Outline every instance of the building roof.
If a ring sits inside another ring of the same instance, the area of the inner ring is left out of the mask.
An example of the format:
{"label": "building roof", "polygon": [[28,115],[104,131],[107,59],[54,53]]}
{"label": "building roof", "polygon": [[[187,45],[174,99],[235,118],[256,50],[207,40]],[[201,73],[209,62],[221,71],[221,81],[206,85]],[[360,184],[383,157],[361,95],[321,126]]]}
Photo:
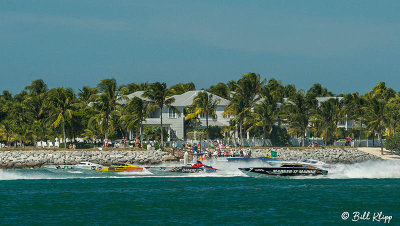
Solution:
{"label": "building roof", "polygon": [[331,99],[336,99],[340,102],[343,98],[344,97],[316,97],[316,99],[318,102],[318,107],[322,104],[320,103],[327,101]]}
{"label": "building roof", "polygon": [[[175,98],[175,100],[173,104],[172,102],[172,106],[187,106],[192,105],[194,99],[198,94],[200,92],[205,92],[213,95],[213,100],[219,100],[218,106],[226,106],[229,104],[229,100],[203,90],[196,90],[194,91],[189,91],[179,95],[175,95],[170,97],[171,98]],[[150,101],[149,99],[143,96],[144,91],[137,91],[126,96],[127,98],[119,100],[118,103],[124,105],[122,104],[126,104],[131,98],[138,97],[146,101]]]}
{"label": "building roof", "polygon": [[330,99],[338,99],[340,101],[344,98],[342,97],[316,97],[316,98],[319,103],[324,102]]}
{"label": "building roof", "polygon": [[193,104],[193,100],[197,97],[198,93],[203,92],[205,92],[210,95],[211,94],[213,95],[213,100],[219,100],[218,106],[225,106],[229,104],[229,100],[226,99],[216,95],[203,90],[196,90],[194,91],[189,91],[179,95],[175,95],[170,98],[175,98],[175,102],[171,105],[176,106],[188,106]]}
{"label": "building roof", "polygon": [[144,91],[137,91],[128,95],[126,95],[127,98],[122,99],[118,100],[118,103],[122,105],[127,104],[127,102],[131,99],[135,97],[142,98],[140,99],[147,101],[151,101],[147,98],[143,97],[143,95]]}

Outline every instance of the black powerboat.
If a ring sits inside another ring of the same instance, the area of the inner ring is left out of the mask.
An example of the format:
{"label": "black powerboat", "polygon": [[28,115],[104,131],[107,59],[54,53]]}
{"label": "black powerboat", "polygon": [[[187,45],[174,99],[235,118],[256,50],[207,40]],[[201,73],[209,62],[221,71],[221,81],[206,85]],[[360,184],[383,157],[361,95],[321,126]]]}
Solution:
{"label": "black powerboat", "polygon": [[252,173],[268,175],[287,176],[308,176],[323,175],[327,175],[328,171],[309,165],[305,164],[291,163],[287,163],[289,164],[284,164],[279,167],[256,167],[244,168],[240,168],[238,169],[246,173]]}

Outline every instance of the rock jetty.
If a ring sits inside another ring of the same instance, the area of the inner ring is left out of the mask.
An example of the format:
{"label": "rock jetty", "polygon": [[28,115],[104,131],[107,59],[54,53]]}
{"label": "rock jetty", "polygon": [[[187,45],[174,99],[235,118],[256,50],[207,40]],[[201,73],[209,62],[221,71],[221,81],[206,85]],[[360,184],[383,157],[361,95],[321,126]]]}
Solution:
{"label": "rock jetty", "polygon": [[38,168],[46,164],[53,164],[57,165],[66,164],[76,164],[83,161],[87,161],[103,165],[110,165],[116,162],[122,162],[136,164],[158,164],[164,161],[164,159],[169,157],[169,153],[160,150],[140,151],[129,151],[125,150],[111,151],[65,151],[43,150],[21,151],[0,151],[0,168],[6,168],[10,169],[15,168]]}
{"label": "rock jetty", "polygon": [[[177,157],[172,156],[169,152],[158,150],[132,151],[134,150],[94,151],[85,151],[81,150],[73,151],[37,150],[23,151],[25,150],[15,150],[13,151],[0,151],[0,168],[16,169],[19,168],[38,168],[46,164],[53,164],[60,165],[65,164],[69,165],[76,164],[83,161],[87,161],[104,165],[110,165],[116,162],[122,162],[143,165],[159,164],[169,160],[177,160]],[[344,149],[338,148],[312,148],[308,149],[280,148],[273,148],[269,149],[252,149],[252,157],[271,156],[271,151],[277,152],[278,158],[282,160],[298,160],[315,159],[329,163],[353,163],[380,159],[379,157],[353,148]]]}
{"label": "rock jetty", "polygon": [[320,148],[300,149],[296,149],[282,148],[280,149],[262,149],[252,150],[252,157],[271,156],[271,151],[277,152],[278,158],[285,161],[294,159],[299,160],[316,159],[328,163],[354,163],[372,160],[378,160],[382,159],[377,156],[352,148],[344,148],[346,149],[338,148]]}

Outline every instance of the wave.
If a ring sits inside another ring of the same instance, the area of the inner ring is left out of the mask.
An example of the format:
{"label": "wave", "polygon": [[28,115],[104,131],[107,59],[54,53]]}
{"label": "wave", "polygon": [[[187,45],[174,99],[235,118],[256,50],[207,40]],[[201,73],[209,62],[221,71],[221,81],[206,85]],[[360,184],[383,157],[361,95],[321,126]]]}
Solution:
{"label": "wave", "polygon": [[400,161],[396,160],[373,160],[364,162],[352,164],[336,164],[334,168],[329,170],[328,178],[335,179],[342,179],[363,178],[372,178],[370,179],[377,178],[375,179],[384,178],[400,178]]}
{"label": "wave", "polygon": [[[54,179],[80,179],[103,178],[132,178],[155,177],[249,177],[239,170],[240,167],[247,167],[262,166],[262,163],[239,163],[217,162],[209,162],[208,164],[220,170],[215,173],[209,173],[166,175],[160,175],[154,174],[145,169],[143,172],[127,173],[107,173],[87,171],[67,171],[53,172],[41,169],[37,170],[6,170],[0,171],[0,180],[31,180]],[[327,176],[291,177],[286,179],[347,179],[368,178],[372,179],[389,178],[400,178],[400,161],[396,160],[375,160],[360,163],[350,164],[335,164],[333,168],[328,170],[329,172]],[[272,179],[277,177],[268,177]]]}

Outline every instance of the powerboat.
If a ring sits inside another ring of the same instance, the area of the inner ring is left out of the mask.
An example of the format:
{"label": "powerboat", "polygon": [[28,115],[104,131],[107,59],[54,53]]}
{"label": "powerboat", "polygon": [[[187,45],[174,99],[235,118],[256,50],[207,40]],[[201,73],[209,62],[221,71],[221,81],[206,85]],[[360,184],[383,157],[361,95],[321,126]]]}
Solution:
{"label": "powerboat", "polygon": [[155,173],[162,173],[160,172],[167,173],[214,173],[219,169],[216,169],[211,166],[206,165],[201,162],[202,161],[197,161],[197,163],[193,164],[189,164],[184,166],[166,167],[146,167],[150,172]]}
{"label": "powerboat", "polygon": [[309,159],[300,161],[295,159],[290,159],[289,161],[273,160],[269,160],[265,161],[269,166],[273,166],[277,167],[281,166],[285,164],[295,163],[308,165],[313,166],[319,168],[326,169],[330,169],[335,167],[331,165],[321,161],[313,159]]}
{"label": "powerboat", "polygon": [[306,176],[327,175],[328,171],[309,165],[305,164],[293,163],[286,163],[288,164],[284,164],[279,167],[257,167],[243,168],[239,168],[241,171],[249,175],[253,175],[250,173],[267,175],[284,176]]}
{"label": "powerboat", "polygon": [[329,169],[329,168],[333,168],[335,167],[331,165],[321,161],[313,159],[309,159],[307,160],[301,161],[298,163],[306,164],[320,168]]}
{"label": "powerboat", "polygon": [[41,168],[48,170],[54,171],[65,170],[73,170],[77,169],[76,166],[77,165],[43,165]]}
{"label": "powerboat", "polygon": [[205,165],[198,161],[198,162],[192,165],[178,167],[172,168],[174,169],[169,170],[169,172],[188,173],[197,173],[202,172],[209,173],[213,173],[217,171],[217,169],[216,169],[211,166]]}
{"label": "powerboat", "polygon": [[103,166],[99,164],[88,162],[79,162],[76,166],[75,164],[75,168],[89,170],[96,170],[98,168],[102,168]]}
{"label": "powerboat", "polygon": [[80,169],[89,170],[95,170],[98,168],[102,168],[103,166],[101,165],[89,162],[79,162],[78,164],[74,165],[43,165],[42,168],[45,169],[53,171],[66,170],[82,170]]}
{"label": "powerboat", "polygon": [[144,168],[133,165],[124,163],[115,163],[108,167],[99,167],[95,169],[96,171],[111,172],[143,172],[143,169]]}

